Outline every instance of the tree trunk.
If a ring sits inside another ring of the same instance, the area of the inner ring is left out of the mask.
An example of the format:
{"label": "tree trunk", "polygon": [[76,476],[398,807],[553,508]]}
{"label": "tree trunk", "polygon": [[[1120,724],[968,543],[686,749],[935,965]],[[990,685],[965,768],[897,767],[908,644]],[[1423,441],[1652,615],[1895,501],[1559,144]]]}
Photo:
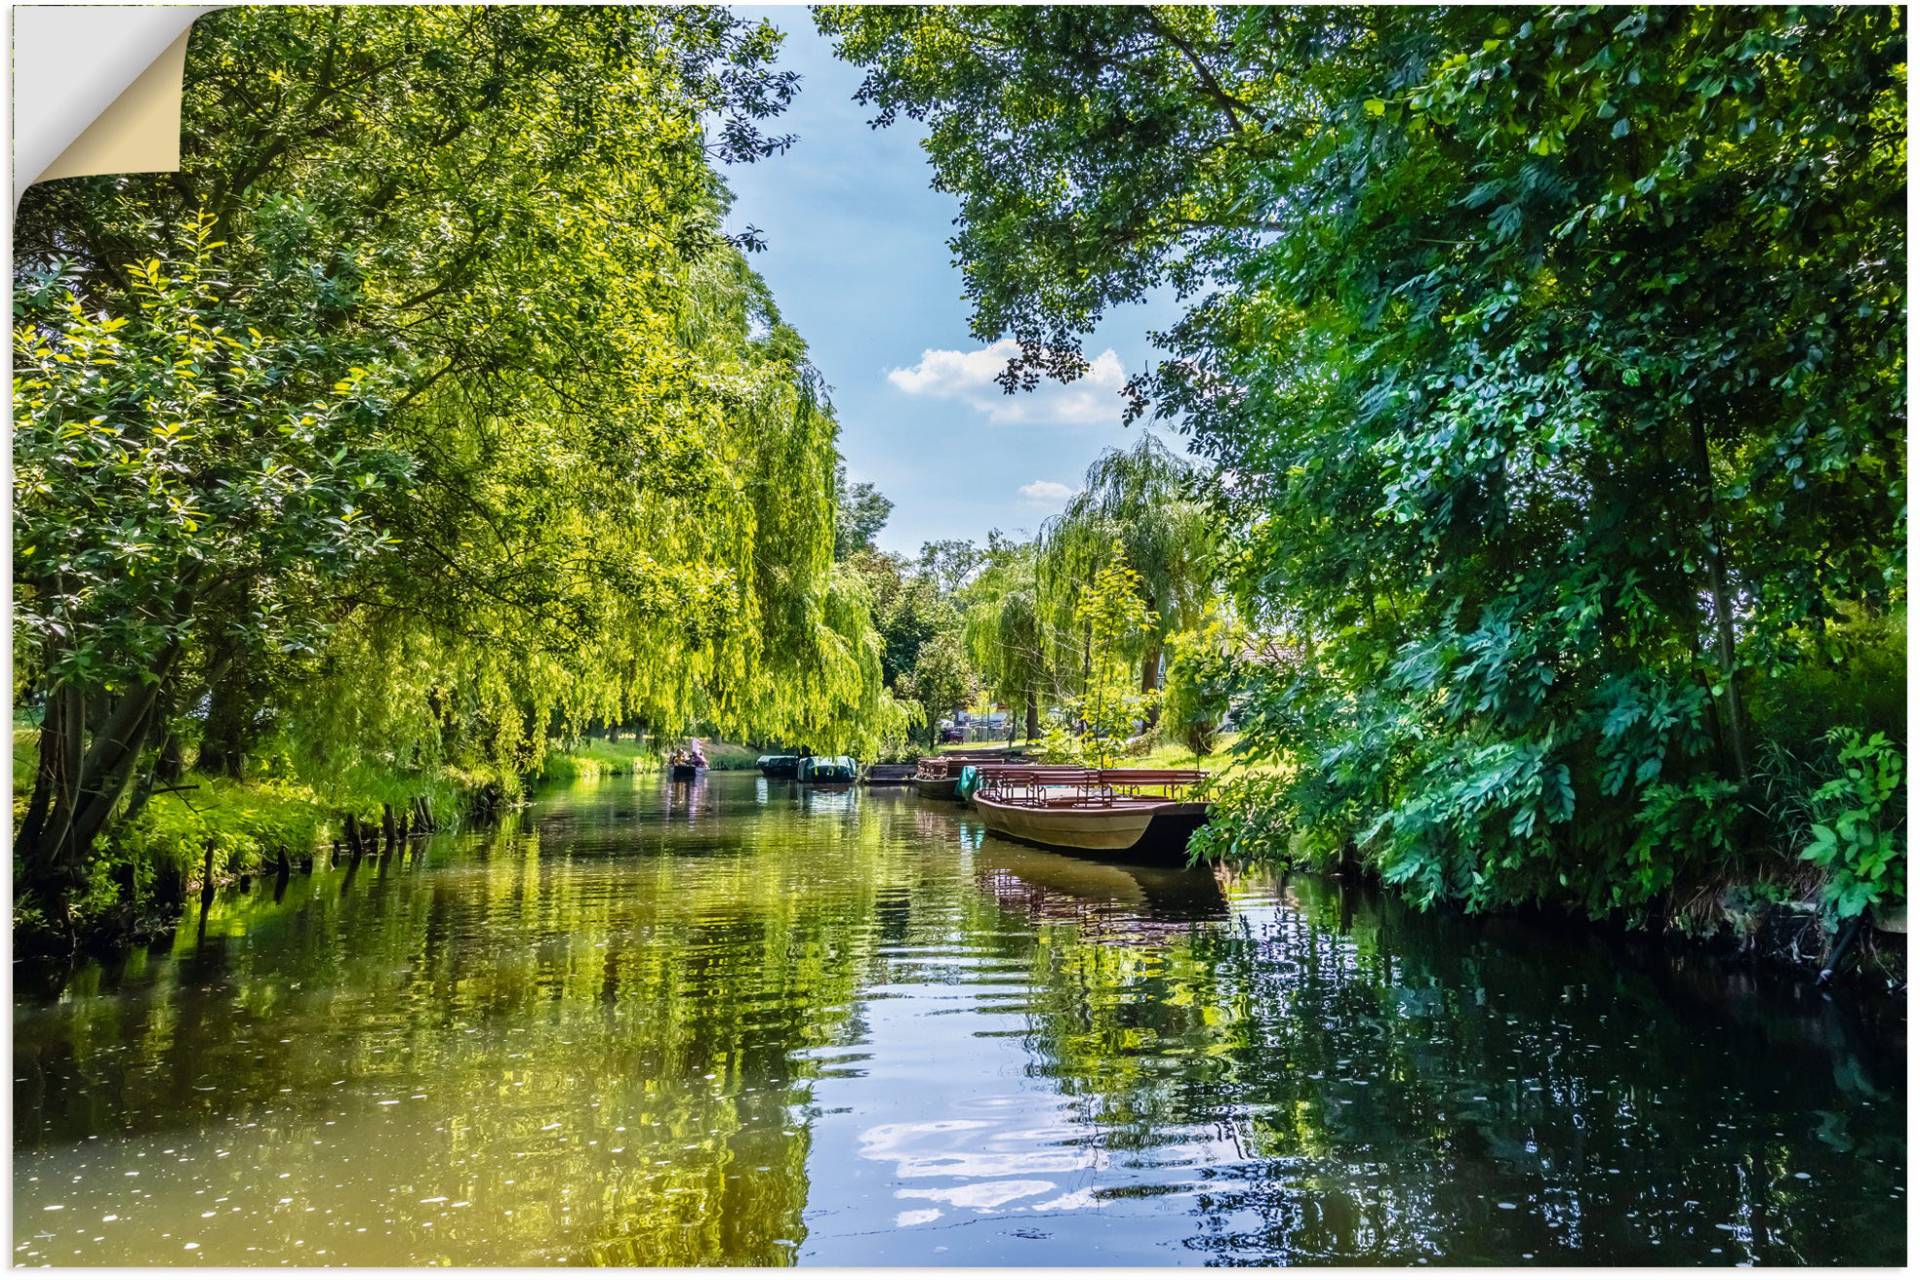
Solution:
{"label": "tree trunk", "polygon": [[177,647],[164,653],[156,664],[153,679],[105,705],[102,720],[90,743],[84,740],[86,692],[74,686],[54,690],[42,727],[36,787],[15,843],[27,886],[57,903],[85,878],[86,859],[124,794],[155,731],[166,720],[162,691],[179,652]]}
{"label": "tree trunk", "polygon": [[1039,715],[1037,690],[1030,686],[1026,692],[1025,705],[1025,738],[1029,743],[1039,735]]}
{"label": "tree trunk", "polygon": [[1691,428],[1695,459],[1703,501],[1709,586],[1713,608],[1717,651],[1726,701],[1725,727],[1735,769],[1742,785],[1748,780],[1749,770],[1745,736],[1745,715],[1739,687],[1730,593],[1728,587],[1724,541],[1711,470],[1711,462],[1704,421],[1697,407],[1692,414]]}
{"label": "tree trunk", "polygon": [[243,780],[246,751],[253,708],[245,686],[245,677],[236,671],[229,671],[224,678],[214,680],[210,685],[208,714],[198,764],[202,772]]}
{"label": "tree trunk", "polygon": [[[1159,688],[1159,670],[1162,650],[1158,639],[1150,639],[1141,665],[1140,690],[1143,695],[1152,695]],[[1146,709],[1146,725],[1150,729],[1156,726],[1160,717],[1160,705],[1157,699],[1149,703]]]}
{"label": "tree trunk", "polygon": [[84,695],[77,688],[61,687],[50,692],[38,739],[38,759],[34,791],[17,836],[16,848],[23,858],[40,844],[48,815],[56,801],[70,807],[75,797],[81,755]]}
{"label": "tree trunk", "polygon": [[159,781],[170,784],[179,782],[184,775],[185,769],[182,745],[177,731],[169,730],[161,745],[155,767],[155,776]]}

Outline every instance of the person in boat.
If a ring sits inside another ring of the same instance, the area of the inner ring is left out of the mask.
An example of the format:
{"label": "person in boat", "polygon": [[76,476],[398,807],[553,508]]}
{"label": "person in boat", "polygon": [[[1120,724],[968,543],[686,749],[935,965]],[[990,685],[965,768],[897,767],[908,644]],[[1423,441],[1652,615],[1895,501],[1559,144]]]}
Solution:
{"label": "person in boat", "polygon": [[691,748],[687,762],[698,768],[707,768],[708,762],[699,740],[695,739],[691,744]]}

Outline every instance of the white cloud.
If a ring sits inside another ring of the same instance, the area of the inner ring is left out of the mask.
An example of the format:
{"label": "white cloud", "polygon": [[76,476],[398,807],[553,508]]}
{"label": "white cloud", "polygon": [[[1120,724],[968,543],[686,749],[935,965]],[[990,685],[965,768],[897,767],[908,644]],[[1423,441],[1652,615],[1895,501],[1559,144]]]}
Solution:
{"label": "white cloud", "polygon": [[888,381],[908,395],[959,400],[986,414],[990,422],[1011,424],[1040,423],[1082,425],[1117,424],[1122,416],[1125,372],[1118,356],[1110,347],[1091,359],[1088,371],[1071,385],[1045,380],[1033,391],[1006,395],[993,380],[1020,349],[1011,339],[1003,339],[983,349],[968,352],[946,349],[926,349],[916,366],[889,370]]}
{"label": "white cloud", "polygon": [[1023,498],[1034,505],[1055,508],[1062,507],[1075,492],[1072,487],[1058,482],[1046,480],[1037,480],[1021,486],[1018,491]]}

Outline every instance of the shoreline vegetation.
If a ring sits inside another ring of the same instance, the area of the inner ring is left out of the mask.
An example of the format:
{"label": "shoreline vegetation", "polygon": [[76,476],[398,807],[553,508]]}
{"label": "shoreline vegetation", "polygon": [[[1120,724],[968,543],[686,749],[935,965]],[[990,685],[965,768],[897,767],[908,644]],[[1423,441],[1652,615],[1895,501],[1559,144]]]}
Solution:
{"label": "shoreline vegetation", "polygon": [[935,183],[960,200],[954,248],[979,336],[1010,339],[1009,391],[1087,373],[1083,343],[1112,308],[1166,287],[1184,309],[1122,402],[1138,442],[1105,452],[1036,533],[880,549],[892,502],[847,474],[827,380],[749,262],[762,233],[728,229],[727,165],[775,162],[798,141],[775,125],[800,88],[772,26],[714,8],[423,7],[222,9],[197,21],[188,47],[181,172],[41,182],[23,196],[15,238],[14,708],[15,951],[151,934],[197,881],[276,871],[334,837],[360,847],[516,806],[531,785],[633,773],[680,741],[796,743],[873,762],[932,750],[957,709],[990,710],[1043,761],[1209,767],[1219,773],[1197,857],[1374,878],[1422,908],[1563,912],[1611,926],[1766,948],[1779,931],[1871,947],[1906,906],[1904,20],[1879,10],[1297,10],[1123,7],[817,9],[877,126],[918,121]]}

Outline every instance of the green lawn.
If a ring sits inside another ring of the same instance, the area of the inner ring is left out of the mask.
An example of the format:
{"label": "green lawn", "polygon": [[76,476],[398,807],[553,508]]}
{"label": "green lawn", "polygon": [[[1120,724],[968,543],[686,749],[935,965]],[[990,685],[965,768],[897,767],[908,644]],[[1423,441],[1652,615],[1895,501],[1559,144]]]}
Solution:
{"label": "green lawn", "polygon": [[[1198,768],[1216,772],[1225,769],[1232,760],[1228,753],[1239,734],[1229,732],[1218,735],[1213,751],[1198,757],[1183,744],[1163,738],[1156,740],[1144,755],[1122,757],[1115,767],[1158,768]],[[1004,748],[1005,741],[943,744],[937,749],[942,753],[983,751]],[[1026,746],[1025,742],[1015,741],[1016,749]]]}

